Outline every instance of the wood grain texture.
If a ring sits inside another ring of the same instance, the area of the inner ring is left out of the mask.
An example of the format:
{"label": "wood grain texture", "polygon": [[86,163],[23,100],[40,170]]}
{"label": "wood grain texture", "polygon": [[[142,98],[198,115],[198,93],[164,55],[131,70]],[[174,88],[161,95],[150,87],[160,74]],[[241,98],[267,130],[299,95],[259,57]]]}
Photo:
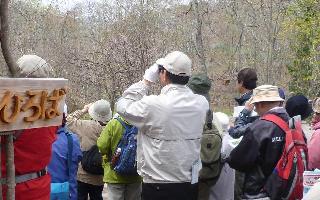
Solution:
{"label": "wood grain texture", "polygon": [[[52,94],[53,90],[57,89],[66,88],[68,83],[67,79],[41,78],[0,78],[0,102],[7,91],[10,91],[17,95],[22,96],[22,106],[30,99],[28,98],[27,91],[39,92],[43,91],[47,91],[50,97]],[[58,111],[62,114],[52,119],[39,119],[33,122],[26,122],[23,118],[32,116],[34,112],[33,109],[30,109],[25,112],[20,112],[18,117],[16,121],[12,123],[5,123],[0,117],[0,132],[35,128],[61,125],[62,121],[62,115],[65,102],[65,94],[58,104]],[[14,101],[11,101],[8,111],[8,114],[11,115],[13,110]],[[46,100],[45,104],[45,108],[49,108],[52,106],[52,102]],[[35,98],[35,103],[40,104],[41,97]]]}

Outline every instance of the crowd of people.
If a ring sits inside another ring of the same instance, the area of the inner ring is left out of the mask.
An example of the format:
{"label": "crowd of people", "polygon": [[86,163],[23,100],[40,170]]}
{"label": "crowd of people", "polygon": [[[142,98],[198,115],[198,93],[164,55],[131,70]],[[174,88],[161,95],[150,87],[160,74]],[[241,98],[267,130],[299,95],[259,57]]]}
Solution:
{"label": "crowd of people", "polygon": [[[58,127],[47,127],[16,131],[14,145],[16,179],[22,180],[16,183],[16,199],[27,200],[66,199],[77,200],[103,200],[102,193],[106,183],[107,200],[209,200],[258,199],[262,200],[295,199],[302,199],[302,183],[303,177],[301,172],[320,168],[320,98],[310,100],[302,94],[287,97],[283,89],[273,85],[262,84],[258,87],[258,77],[255,69],[245,68],[237,73],[237,89],[241,96],[235,99],[238,105],[232,118],[214,108],[210,104],[210,95],[211,81],[206,75],[200,74],[192,75],[192,60],[185,54],[177,50],[159,59],[147,69],[141,81],[133,84],[124,91],[112,110],[108,100],[99,100],[71,113],[65,107],[62,124]],[[19,77],[30,78],[49,78],[50,66],[41,58],[35,55],[26,55],[18,59]],[[312,116],[311,125],[313,132],[310,140],[306,134],[309,130],[301,129],[301,122]],[[150,95],[151,86],[159,82],[162,87],[159,95]],[[5,155],[2,148],[2,177],[5,177]],[[2,194],[5,200],[6,188],[3,184]],[[283,174],[290,174],[289,178],[285,179]],[[291,136],[294,142],[288,145]],[[290,188],[283,187],[285,181]],[[319,193],[320,189],[310,191]],[[292,175],[292,168],[297,172]]]}

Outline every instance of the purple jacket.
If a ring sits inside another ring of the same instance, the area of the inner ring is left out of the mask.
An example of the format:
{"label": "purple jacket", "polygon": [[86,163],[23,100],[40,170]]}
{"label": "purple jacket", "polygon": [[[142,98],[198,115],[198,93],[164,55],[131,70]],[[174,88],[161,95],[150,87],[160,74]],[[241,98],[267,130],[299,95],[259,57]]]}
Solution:
{"label": "purple jacket", "polygon": [[308,145],[309,163],[309,169],[313,169],[317,168],[320,169],[320,122],[319,122],[313,126],[313,128],[314,132]]}

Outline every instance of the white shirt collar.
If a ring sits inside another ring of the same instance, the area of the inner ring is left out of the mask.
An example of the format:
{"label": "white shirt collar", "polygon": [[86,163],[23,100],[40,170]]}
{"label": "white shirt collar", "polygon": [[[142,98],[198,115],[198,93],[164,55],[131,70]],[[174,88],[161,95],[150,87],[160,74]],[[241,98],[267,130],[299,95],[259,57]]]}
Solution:
{"label": "white shirt collar", "polygon": [[161,94],[166,94],[171,91],[173,90],[182,89],[189,89],[191,91],[186,85],[174,84],[169,84],[165,86],[161,89]]}

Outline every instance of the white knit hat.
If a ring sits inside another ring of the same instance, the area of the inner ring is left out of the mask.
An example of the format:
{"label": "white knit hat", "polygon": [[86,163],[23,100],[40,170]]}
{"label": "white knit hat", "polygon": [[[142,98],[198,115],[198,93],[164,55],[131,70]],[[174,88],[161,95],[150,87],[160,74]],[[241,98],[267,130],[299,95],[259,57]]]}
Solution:
{"label": "white knit hat", "polygon": [[53,71],[51,67],[45,60],[40,57],[36,55],[23,55],[23,56],[19,58],[17,62],[18,68],[18,76],[22,78],[47,78],[50,76],[50,72],[52,72]]}
{"label": "white knit hat", "polygon": [[182,52],[178,51],[175,51],[170,53],[163,58],[160,58],[160,59],[156,61],[156,64],[163,66],[167,71],[173,74],[180,76],[191,76],[191,72],[192,62],[188,56]]}
{"label": "white knit hat", "polygon": [[93,103],[90,107],[88,111],[89,114],[94,120],[105,123],[111,119],[112,117],[112,113],[110,105],[111,104],[107,101],[102,99]]}

